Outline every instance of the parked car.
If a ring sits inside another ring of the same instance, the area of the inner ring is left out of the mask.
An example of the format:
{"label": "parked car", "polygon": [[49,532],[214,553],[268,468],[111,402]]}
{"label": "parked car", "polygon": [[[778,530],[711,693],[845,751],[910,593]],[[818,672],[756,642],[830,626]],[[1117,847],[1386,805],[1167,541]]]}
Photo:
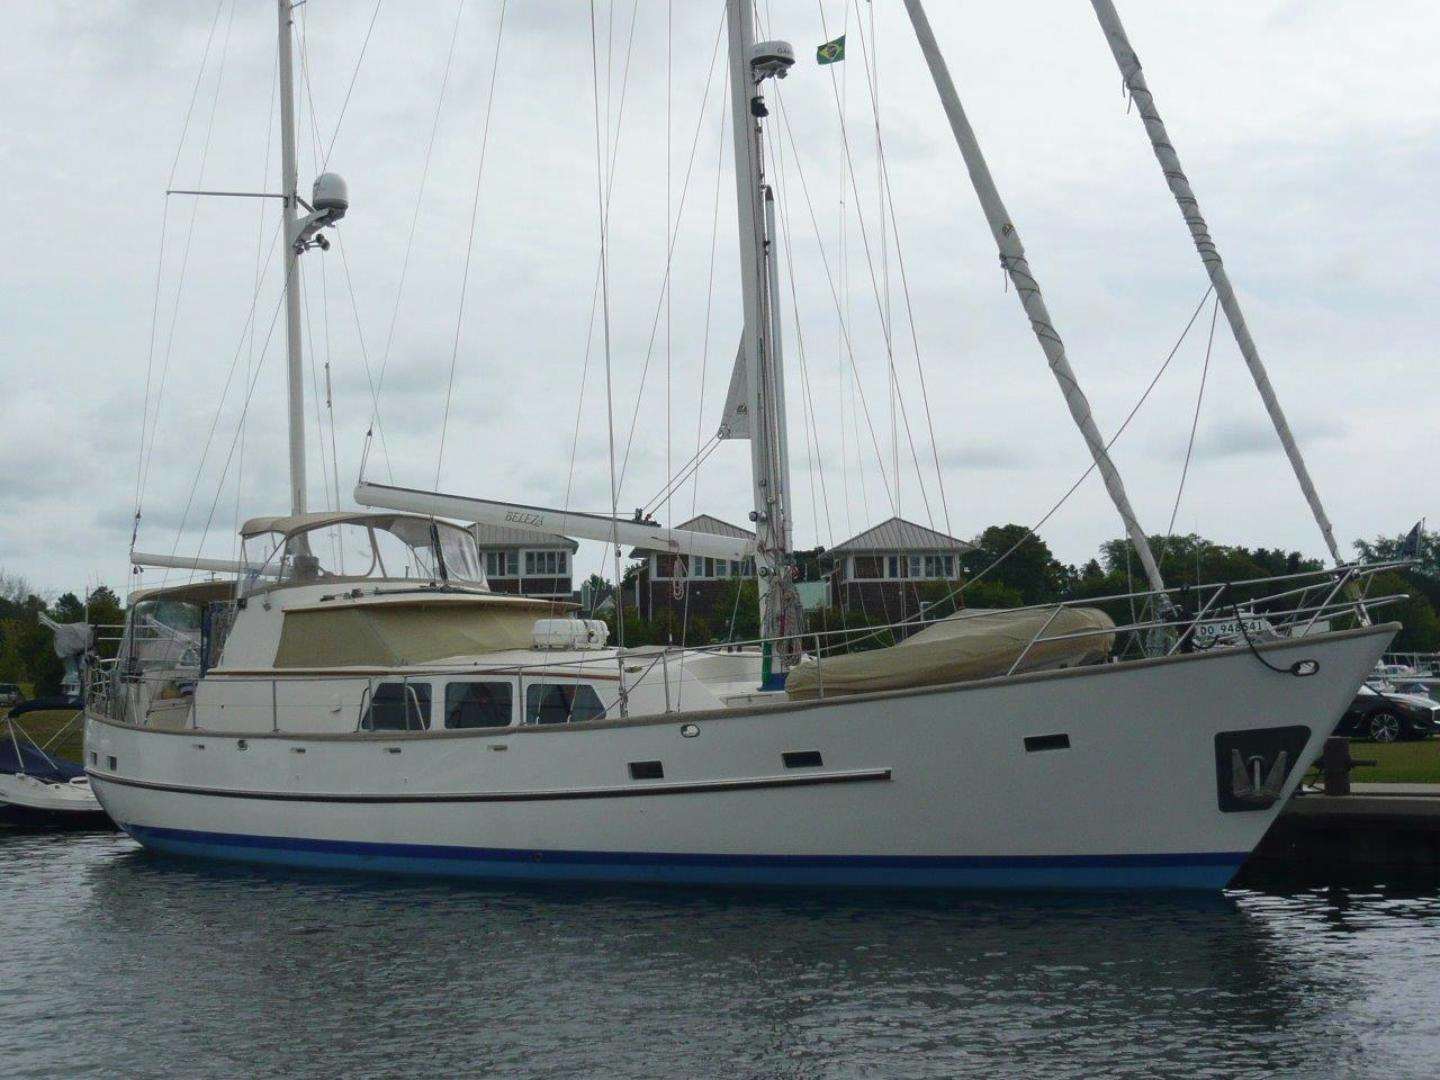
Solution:
{"label": "parked car", "polygon": [[1427,738],[1440,729],[1440,703],[1426,696],[1399,692],[1366,684],[1362,686],[1336,729],[1336,734],[1368,739],[1383,743]]}
{"label": "parked car", "polygon": [[6,706],[18,704],[23,701],[23,694],[18,686],[12,683],[0,683],[0,706]]}

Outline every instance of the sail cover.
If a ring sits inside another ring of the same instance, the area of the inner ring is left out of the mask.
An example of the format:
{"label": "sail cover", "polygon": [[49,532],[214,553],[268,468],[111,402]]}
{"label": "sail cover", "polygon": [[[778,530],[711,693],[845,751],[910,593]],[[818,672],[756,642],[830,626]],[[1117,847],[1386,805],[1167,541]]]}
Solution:
{"label": "sail cover", "polygon": [[[935,685],[1004,676],[1024,653],[1015,673],[1076,666],[1106,660],[1114,643],[1114,622],[1101,610],[1090,608],[1050,608],[1012,611],[967,610],[938,621],[893,647],[803,662],[789,673],[785,689],[792,698],[854,694]],[[1030,645],[1043,628],[1046,640]]]}

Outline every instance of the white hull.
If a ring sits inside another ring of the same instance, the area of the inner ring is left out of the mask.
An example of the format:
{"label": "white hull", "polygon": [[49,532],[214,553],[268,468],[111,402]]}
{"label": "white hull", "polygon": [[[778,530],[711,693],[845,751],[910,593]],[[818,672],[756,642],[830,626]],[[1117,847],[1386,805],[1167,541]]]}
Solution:
{"label": "white hull", "polygon": [[[174,852],[260,862],[498,878],[868,886],[1031,887],[1222,887],[1257,844],[1394,633],[1389,626],[1261,646],[1264,657],[1277,667],[1317,658],[1319,673],[1302,678],[1269,670],[1247,649],[1023,676],[948,687],[733,710],[489,731],[310,735],[148,729],[87,717],[86,760],[95,791],[115,822],[146,846]],[[1279,798],[1263,808],[1221,810],[1230,750],[1217,754],[1217,735],[1302,727]],[[631,779],[634,762],[662,762],[662,779]],[[821,764],[785,764],[785,753],[818,752]],[[1025,740],[1061,734],[1069,747],[1044,748]]]}
{"label": "white hull", "polygon": [[67,782],[46,780],[21,773],[0,773],[0,820],[16,824],[36,824],[92,821],[102,819],[105,813],[93,792],[87,778],[79,778]]}

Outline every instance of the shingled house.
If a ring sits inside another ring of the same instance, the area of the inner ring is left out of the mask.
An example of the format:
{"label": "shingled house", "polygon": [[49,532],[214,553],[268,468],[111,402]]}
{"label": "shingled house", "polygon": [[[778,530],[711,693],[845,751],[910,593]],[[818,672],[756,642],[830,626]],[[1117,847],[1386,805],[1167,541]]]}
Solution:
{"label": "shingled house", "polygon": [[[637,583],[637,600],[643,617],[651,621],[659,611],[671,610],[677,619],[698,616],[714,623],[715,618],[729,619],[731,613],[728,606],[723,612],[719,610],[722,598],[734,599],[727,586],[734,578],[753,578],[755,571],[752,559],[736,560],[674,554],[650,549],[636,548],[630,554],[630,558],[644,560]],[[755,533],[706,514],[701,514],[673,527],[679,529],[754,541]]]}
{"label": "shingled house", "polygon": [[572,600],[573,558],[579,546],[577,541],[561,536],[513,528],[477,524],[470,525],[470,530],[475,537],[490,588],[496,592],[513,593],[566,602]]}
{"label": "shingled house", "polygon": [[960,577],[960,557],[975,545],[899,517],[893,517],[831,548],[824,556],[832,568],[831,585],[834,605],[883,616],[892,621],[915,615],[920,609],[922,584],[929,582],[954,582]]}

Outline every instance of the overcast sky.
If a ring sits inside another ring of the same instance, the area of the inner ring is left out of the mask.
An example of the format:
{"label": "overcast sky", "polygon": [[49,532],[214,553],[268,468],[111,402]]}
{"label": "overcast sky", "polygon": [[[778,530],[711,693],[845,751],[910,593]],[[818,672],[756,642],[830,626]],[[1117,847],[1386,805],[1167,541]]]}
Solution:
{"label": "overcast sky", "polygon": [[[139,549],[229,555],[238,519],[287,510],[283,356],[272,202],[163,196],[173,186],[276,191],[275,12],[269,1],[151,2],[8,4],[0,7],[3,284],[0,288],[0,567],[51,590],[124,585],[142,442],[151,457],[141,493]],[[603,344],[591,312],[598,251],[596,149],[588,5],[511,0],[499,41],[493,108],[485,135],[500,4],[490,0],[422,4],[384,0],[350,92],[372,0],[311,0],[301,8],[308,76],[300,88],[302,191],[327,155],[353,195],[340,246],[306,255],[310,506],[350,505],[377,383],[380,426],[367,475],[431,487],[454,357],[441,490],[554,505],[602,510],[609,502]],[[1342,541],[1400,531],[1435,509],[1440,295],[1433,193],[1440,163],[1440,10],[1421,0],[1229,0],[1204,4],[1129,0],[1121,11]],[[989,523],[1030,523],[1047,511],[1089,462],[995,252],[899,2],[858,5],[774,1],[764,30],[794,42],[800,61],[770,103],[789,251],[784,304],[797,542],[832,544],[892,514],[891,417],[880,297],[888,268],[895,362],[919,474],[901,421],[900,513],[943,529],[968,537]],[[1201,300],[1208,284],[1088,5],[1072,0],[1001,3],[931,3],[937,36],[1102,430],[1108,437],[1130,410]],[[610,207],[611,352],[616,438],[623,454],[641,393],[620,507],[647,503],[718,420],[740,324],[729,132],[722,124],[724,41],[705,97],[724,4],[675,3],[668,49],[665,3],[597,4],[601,140],[616,148]],[[1221,316],[1178,531],[1321,554],[1322,544]],[[1207,307],[1114,454],[1145,527],[1165,530],[1185,453],[1209,328]],[[696,508],[741,523],[749,507],[748,447],[728,442],[657,516],[678,523]],[[1041,532],[1062,559],[1081,562],[1121,528],[1093,476]],[[877,55],[880,122],[895,213],[882,249],[874,120],[866,79],[866,51]],[[817,68],[813,47],[846,28],[848,60]],[[677,219],[668,333],[661,298],[669,220]],[[334,402],[334,462],[328,413],[315,409],[328,358]],[[930,404],[922,400],[910,327],[911,312]],[[855,366],[842,348],[837,303],[846,313]],[[604,562],[594,545],[582,549],[581,575]]]}

